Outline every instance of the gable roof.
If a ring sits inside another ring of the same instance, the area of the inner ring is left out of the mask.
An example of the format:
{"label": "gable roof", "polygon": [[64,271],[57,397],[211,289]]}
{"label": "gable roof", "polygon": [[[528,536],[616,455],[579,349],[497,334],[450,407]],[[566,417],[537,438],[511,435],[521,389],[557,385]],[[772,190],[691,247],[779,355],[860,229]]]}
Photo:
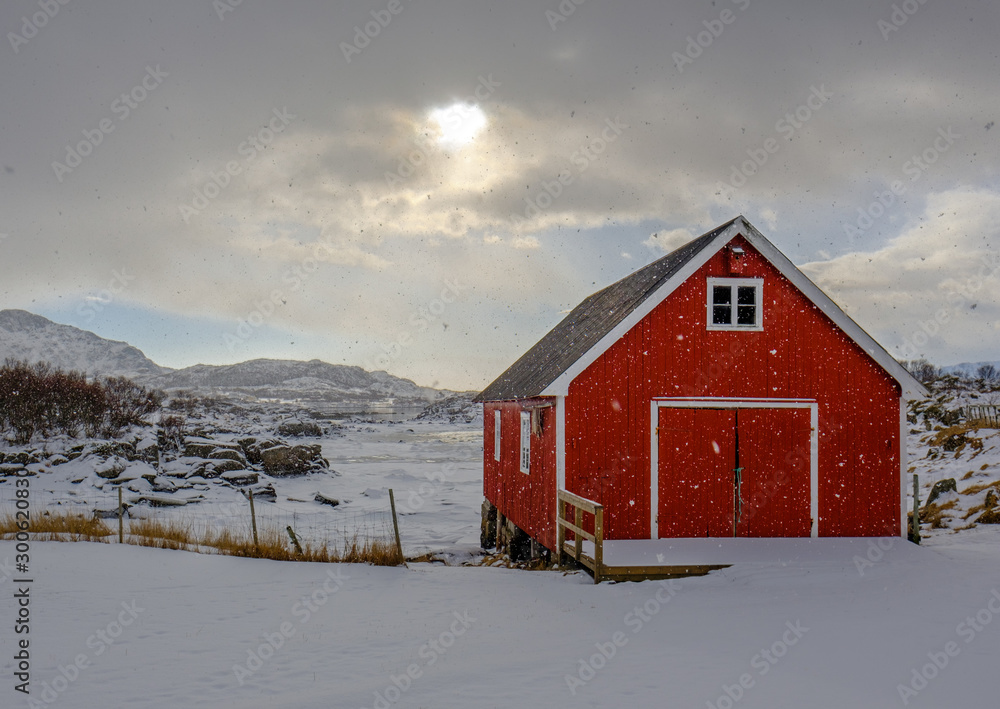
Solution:
{"label": "gable roof", "polygon": [[510,400],[552,395],[566,395],[571,382],[602,354],[736,236],[741,235],[829,318],[899,383],[906,397],[927,396],[927,391],[897,361],[827,296],[741,215],[721,225],[587,298],[502,374],[476,397],[476,401]]}

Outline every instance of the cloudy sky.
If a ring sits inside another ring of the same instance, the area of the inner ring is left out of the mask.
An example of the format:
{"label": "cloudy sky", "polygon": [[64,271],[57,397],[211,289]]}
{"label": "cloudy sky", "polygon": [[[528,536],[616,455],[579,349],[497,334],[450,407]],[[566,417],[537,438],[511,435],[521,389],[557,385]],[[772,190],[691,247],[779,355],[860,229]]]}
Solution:
{"label": "cloudy sky", "polygon": [[135,345],[160,364],[173,367],[271,357],[357,364],[449,388],[484,387],[585,296],[741,212],[894,354],[946,363],[1000,358],[1000,275],[992,256],[1000,245],[999,6],[992,0],[940,0],[809,2],[750,0],[610,2],[606,0],[383,0],[347,2],[235,0],[9,0],[0,7],[0,308],[22,308]]}

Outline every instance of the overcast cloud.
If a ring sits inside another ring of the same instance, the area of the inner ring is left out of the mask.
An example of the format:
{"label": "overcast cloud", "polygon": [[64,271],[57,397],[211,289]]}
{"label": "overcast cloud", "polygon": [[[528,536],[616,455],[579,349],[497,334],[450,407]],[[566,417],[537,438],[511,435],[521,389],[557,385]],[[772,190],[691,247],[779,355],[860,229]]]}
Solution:
{"label": "overcast cloud", "polygon": [[[428,384],[479,389],[495,377],[584,296],[741,212],[896,356],[925,356],[940,364],[1000,357],[1000,278],[992,257],[1000,243],[997,139],[1000,8],[989,0],[812,3],[747,0],[688,2],[381,0],[349,3],[308,1],[11,0],[0,7],[0,96],[0,307],[22,308],[135,345],[163,366],[234,362],[257,357],[313,358],[378,368]],[[462,105],[437,121],[432,111]]]}

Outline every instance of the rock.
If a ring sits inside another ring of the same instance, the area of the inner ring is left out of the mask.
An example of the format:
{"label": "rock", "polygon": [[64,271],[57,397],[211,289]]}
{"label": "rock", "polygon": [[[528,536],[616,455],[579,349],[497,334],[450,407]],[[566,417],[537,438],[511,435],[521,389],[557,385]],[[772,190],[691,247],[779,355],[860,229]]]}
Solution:
{"label": "rock", "polygon": [[184,457],[209,458],[212,452],[219,447],[215,441],[200,441],[190,442],[185,445],[184,452]]}
{"label": "rock", "polygon": [[127,482],[125,486],[128,490],[138,493],[152,492],[152,484],[144,478],[138,478]]}
{"label": "rock", "polygon": [[271,439],[259,440],[255,438],[245,438],[239,440],[239,445],[246,457],[247,461],[251,464],[262,464],[261,451],[270,448],[287,444],[283,441]]}
{"label": "rock", "polygon": [[496,547],[497,517],[497,508],[487,500],[484,500],[481,508],[481,548],[486,549],[491,549]]}
{"label": "rock", "polygon": [[279,435],[295,437],[317,437],[321,436],[323,432],[321,427],[313,422],[304,422],[291,420],[283,422],[279,425],[278,430]]}
{"label": "rock", "polygon": [[268,474],[277,476],[303,474],[318,469],[328,469],[328,463],[321,457],[321,445],[299,445],[292,447],[284,444],[261,450],[261,463]]}
{"label": "rock", "polygon": [[221,479],[236,486],[245,486],[258,484],[259,479],[259,475],[255,472],[247,470],[224,471],[220,476]]}
{"label": "rock", "polygon": [[340,500],[326,495],[322,493],[317,492],[314,497],[315,501],[329,506],[336,507],[340,505]]}
{"label": "rock", "polygon": [[24,468],[23,465],[16,463],[0,463],[0,476],[7,477],[14,477],[19,475]]}
{"label": "rock", "polygon": [[260,447],[255,437],[248,437],[237,440],[237,442],[249,462],[253,464],[260,464]]}
{"label": "rock", "polygon": [[[118,506],[114,508],[105,510],[97,509],[93,510],[93,516],[97,519],[117,519],[119,516],[119,511]],[[128,513],[128,509],[132,506],[126,503],[123,503],[122,507],[122,511],[126,516]]]}
{"label": "rock", "polygon": [[222,460],[214,461],[211,465],[216,472],[221,474],[236,471],[244,470],[246,466],[242,463],[238,461],[229,459],[224,459]]}
{"label": "rock", "polygon": [[157,472],[148,463],[137,461],[127,465],[123,471],[116,477],[109,480],[114,484],[123,484],[134,480],[143,479],[151,483],[157,476]]}
{"label": "rock", "polygon": [[276,501],[277,495],[273,485],[268,484],[266,485],[253,488],[253,493],[255,500],[261,500],[273,502]]}
{"label": "rock", "polygon": [[194,471],[202,468],[215,462],[207,459],[190,457],[183,457],[175,460],[162,462],[160,468],[160,474],[175,478],[181,478],[190,477]]}
{"label": "rock", "polygon": [[159,460],[160,450],[155,441],[144,440],[137,444],[137,459],[151,464],[155,463]]}
{"label": "rock", "polygon": [[155,492],[173,492],[178,489],[178,485],[168,478],[163,476],[156,476],[151,480],[152,490]]}
{"label": "rock", "polygon": [[89,452],[94,454],[103,458],[118,457],[124,458],[129,461],[137,460],[137,456],[135,448],[131,443],[118,441],[110,441],[97,444],[92,447]]}
{"label": "rock", "polygon": [[508,555],[512,561],[525,561],[531,559],[531,539],[525,532],[515,525],[509,519],[505,521],[503,534],[504,544]]}
{"label": "rock", "polygon": [[992,489],[987,492],[984,503],[984,507],[988,510],[994,508],[997,504],[998,498],[995,490]]}
{"label": "rock", "polygon": [[218,467],[216,462],[209,462],[198,466],[192,473],[191,476],[199,476],[207,480],[215,479],[219,477],[222,471],[218,469],[226,464],[222,462],[218,462]]}
{"label": "rock", "polygon": [[106,479],[114,479],[119,477],[125,470],[127,466],[127,461],[118,456],[113,456],[98,464],[94,469],[95,474],[100,477]]}
{"label": "rock", "polygon": [[957,492],[957,484],[954,478],[939,480],[939,481],[935,483],[930,492],[927,499],[926,504],[930,504],[943,494],[950,492]]}
{"label": "rock", "polygon": [[218,460],[229,460],[239,462],[243,468],[247,463],[247,459],[241,450],[229,448],[218,447],[209,454],[209,459]]}
{"label": "rock", "polygon": [[133,482],[134,481],[144,479],[137,475],[126,472],[120,476],[116,478],[111,479],[107,481],[114,485],[121,485]]}
{"label": "rock", "polygon": [[6,455],[4,462],[8,464],[18,464],[24,467],[28,465],[41,462],[37,455],[32,452],[25,451],[21,451],[16,453]]}
{"label": "rock", "polygon": [[53,466],[57,466],[69,462],[69,459],[65,456],[60,454],[56,454],[48,459],[48,463]]}
{"label": "rock", "polygon": [[131,500],[132,504],[140,504],[145,503],[152,507],[164,507],[183,506],[188,504],[189,500],[181,498],[177,498],[160,495],[142,495]]}

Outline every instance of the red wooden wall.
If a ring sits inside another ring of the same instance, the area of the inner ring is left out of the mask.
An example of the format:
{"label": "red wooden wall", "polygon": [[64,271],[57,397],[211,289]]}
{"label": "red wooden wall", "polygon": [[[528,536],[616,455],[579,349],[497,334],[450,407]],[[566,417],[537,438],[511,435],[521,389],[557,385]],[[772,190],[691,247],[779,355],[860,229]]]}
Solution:
{"label": "red wooden wall", "polygon": [[[556,423],[554,406],[541,408],[541,435],[532,434],[530,472],[526,474],[520,471],[520,415],[523,403],[542,403],[543,399],[531,402],[489,402],[484,405],[484,496],[516,525],[549,549],[555,549],[554,525],[556,480]],[[494,413],[497,409],[501,411],[501,461],[494,460]]]}
{"label": "red wooden wall", "polygon": [[[570,384],[566,416],[566,489],[604,504],[607,538],[648,538],[650,534],[650,401],[656,397],[814,398],[819,403],[819,536],[853,536],[898,535],[900,526],[899,429],[900,386],[740,236],[737,241],[746,251],[739,274],[730,272],[728,254],[723,249]],[[709,331],[706,327],[707,277],[763,278],[763,331]],[[550,535],[555,507],[539,511]],[[488,462],[492,460],[491,414],[486,414]]]}

